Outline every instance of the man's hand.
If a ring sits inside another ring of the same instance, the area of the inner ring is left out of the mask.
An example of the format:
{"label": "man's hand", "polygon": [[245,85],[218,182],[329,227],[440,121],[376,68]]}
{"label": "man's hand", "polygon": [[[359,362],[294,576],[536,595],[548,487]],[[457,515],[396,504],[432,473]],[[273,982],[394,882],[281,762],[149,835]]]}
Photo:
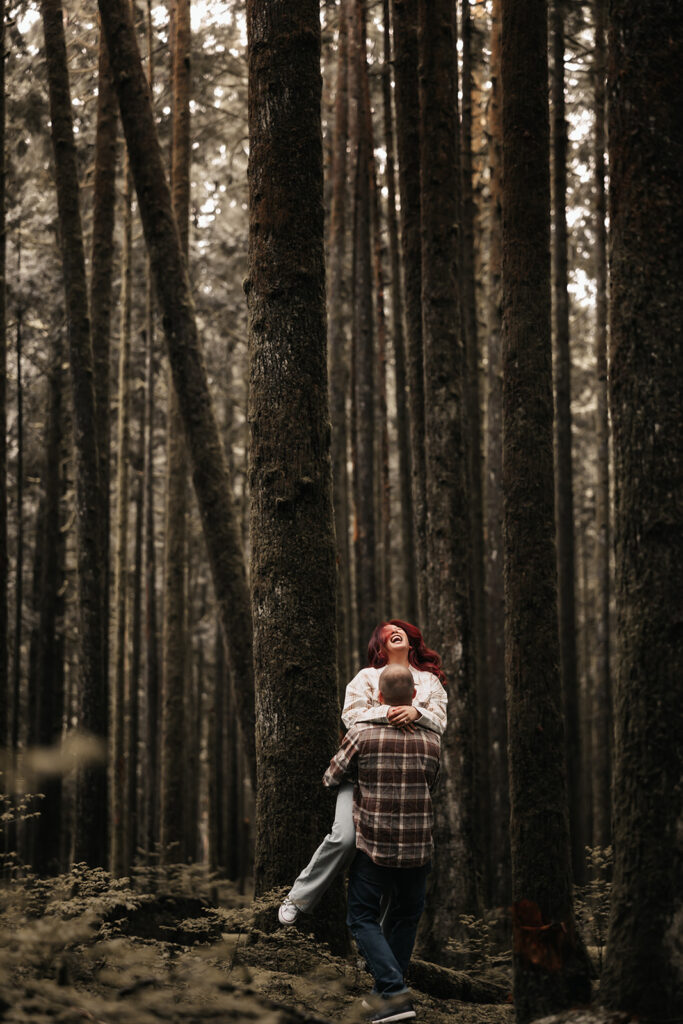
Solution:
{"label": "man's hand", "polygon": [[415,726],[413,723],[420,717],[420,713],[416,708],[406,705],[389,707],[387,718],[389,723],[408,732],[415,732]]}

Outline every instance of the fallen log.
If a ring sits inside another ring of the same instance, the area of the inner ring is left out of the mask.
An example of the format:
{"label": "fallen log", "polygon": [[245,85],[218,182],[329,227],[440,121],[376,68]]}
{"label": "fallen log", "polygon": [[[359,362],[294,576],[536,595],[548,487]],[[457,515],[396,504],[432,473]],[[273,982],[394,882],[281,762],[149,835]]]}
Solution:
{"label": "fallen log", "polygon": [[456,999],[467,1002],[487,1004],[499,1004],[508,1001],[509,987],[475,977],[469,974],[419,959],[413,959],[409,965],[407,982],[418,990],[440,999]]}

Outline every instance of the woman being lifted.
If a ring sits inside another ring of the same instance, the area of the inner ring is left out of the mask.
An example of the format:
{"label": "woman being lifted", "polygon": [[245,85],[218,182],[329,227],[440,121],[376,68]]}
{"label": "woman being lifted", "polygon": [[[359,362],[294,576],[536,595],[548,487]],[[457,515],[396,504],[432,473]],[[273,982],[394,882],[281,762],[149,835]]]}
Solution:
{"label": "woman being lifted", "polygon": [[[346,687],[342,720],[347,729],[359,722],[387,724],[413,732],[416,727],[429,729],[442,735],[447,721],[445,679],[439,655],[426,647],[420,629],[402,620],[394,619],[376,626],[368,644],[368,665],[359,672]],[[286,925],[293,924],[301,913],[311,913],[337,874],[349,864],[355,853],[355,828],[353,818],[353,783],[343,783],[338,790],[333,827],[297,879],[278,911],[279,921]],[[408,667],[413,677],[416,692],[412,706],[389,706],[380,702],[379,674],[388,663]]]}

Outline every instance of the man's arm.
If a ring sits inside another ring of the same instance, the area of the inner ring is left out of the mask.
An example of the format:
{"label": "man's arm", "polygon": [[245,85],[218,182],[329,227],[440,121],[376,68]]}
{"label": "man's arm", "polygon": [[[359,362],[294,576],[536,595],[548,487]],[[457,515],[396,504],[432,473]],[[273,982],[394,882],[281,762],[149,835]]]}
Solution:
{"label": "man's arm", "polygon": [[323,784],[329,788],[334,788],[340,785],[350,775],[353,763],[358,753],[358,731],[352,727],[345,736],[341,746],[332,759],[328,768],[323,777]]}

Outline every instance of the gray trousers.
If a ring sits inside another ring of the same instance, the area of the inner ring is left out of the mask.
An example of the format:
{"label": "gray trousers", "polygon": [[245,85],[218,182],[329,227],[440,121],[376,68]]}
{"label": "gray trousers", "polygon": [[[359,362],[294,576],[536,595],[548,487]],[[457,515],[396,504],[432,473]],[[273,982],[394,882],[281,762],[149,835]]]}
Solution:
{"label": "gray trousers", "polygon": [[289,894],[289,899],[302,911],[311,912],[339,872],[349,865],[355,854],[355,828],[353,820],[353,784],[344,782],[339,788],[332,829],[314,853],[307,865],[298,876]]}

